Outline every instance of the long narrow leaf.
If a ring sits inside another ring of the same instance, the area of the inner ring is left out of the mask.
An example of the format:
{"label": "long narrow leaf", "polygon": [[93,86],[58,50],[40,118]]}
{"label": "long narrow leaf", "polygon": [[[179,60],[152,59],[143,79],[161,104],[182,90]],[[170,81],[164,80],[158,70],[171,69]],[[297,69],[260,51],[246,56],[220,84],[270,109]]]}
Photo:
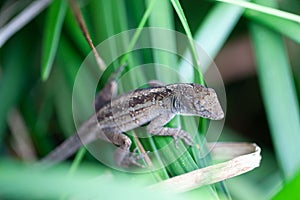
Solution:
{"label": "long narrow leaf", "polygon": [[222,0],[217,0],[224,2],[232,4],[238,5],[244,8],[247,8],[245,12],[245,16],[252,20],[254,20],[261,23],[262,24],[287,36],[299,43],[300,43],[300,16],[291,13],[268,7],[257,4],[242,1]]}
{"label": "long narrow leaf", "polygon": [[56,53],[61,31],[62,26],[67,7],[67,1],[65,0],[55,0],[50,7],[49,10],[45,26],[45,30],[43,44],[41,74],[43,80],[47,80],[49,76],[52,66],[53,61]]}
{"label": "long narrow leaf", "polygon": [[35,1],[33,2],[7,24],[4,26],[0,28],[0,36],[1,34],[0,41],[0,47],[2,47],[4,43],[18,31],[22,28],[33,19],[41,12],[42,12],[45,7],[47,7],[50,1],[51,0],[41,0],[39,1]]}
{"label": "long narrow leaf", "polygon": [[300,43],[300,24],[296,22],[292,21],[279,17],[270,15],[247,9],[245,13],[245,16],[252,20],[256,21],[262,24],[263,25],[268,27],[278,32],[287,36],[292,39],[298,43]]}
{"label": "long narrow leaf", "polygon": [[299,189],[300,187],[300,175],[299,170],[298,172],[293,179],[285,184],[285,186],[272,198],[275,200],[283,200],[287,199],[287,196],[290,199],[299,199],[300,197]]}
{"label": "long narrow leaf", "polygon": [[[242,7],[235,6],[223,4],[216,4],[211,10],[203,21],[199,28],[196,32],[195,37],[196,42],[198,43],[211,58],[214,58],[221,49],[225,43],[233,29],[236,25],[238,21],[241,17],[244,10]],[[201,60],[201,65],[204,69],[204,72],[209,66],[211,61],[202,58],[206,60]]]}
{"label": "long narrow leaf", "polygon": [[275,16],[292,21],[299,23],[300,23],[300,16],[290,13],[279,10],[271,7],[259,5],[260,4],[251,3],[246,1],[236,0],[216,0],[219,1],[237,5],[240,6],[263,13]]}
{"label": "long narrow leaf", "polygon": [[[161,1],[157,1],[151,14],[149,18],[149,26],[152,27],[162,27],[162,28],[174,30],[173,14],[170,2],[167,0],[163,0]],[[159,51],[153,48],[154,61],[160,65],[163,65],[177,69],[176,55],[163,51]],[[158,38],[155,32],[151,31],[151,40],[152,44],[155,43],[162,43],[167,44],[170,50],[176,51],[175,33],[170,31],[168,32],[166,31],[159,35]],[[161,66],[157,66],[155,69],[158,80],[164,81],[168,83],[172,81],[176,81],[174,76],[169,73],[162,73],[163,70]],[[148,0],[148,5],[152,2]]]}
{"label": "long narrow leaf", "polygon": [[[298,147],[300,143],[300,128],[299,107],[292,75],[291,68],[281,36],[264,27],[255,24],[251,24],[251,34],[253,41],[257,63],[257,67],[262,94],[274,143],[279,162],[280,162],[283,172],[286,178],[291,178],[300,166],[300,156]],[[267,2],[272,5],[275,3],[271,0]],[[266,1],[256,1],[262,3],[266,3]]]}
{"label": "long narrow leaf", "polygon": [[[189,27],[188,23],[182,8],[179,1],[177,0],[171,0],[173,6],[179,18],[187,36],[189,40],[189,44],[191,48],[191,50],[192,58],[194,66],[198,66],[197,67],[201,64],[196,52],[195,43],[194,45],[192,34]],[[194,76],[195,76],[195,80],[201,84],[204,84],[204,81],[202,73],[198,71],[195,71]]]}
{"label": "long narrow leaf", "polygon": [[[5,48],[5,51],[1,52],[1,58],[0,65],[3,66],[3,71],[1,75],[0,84],[0,97],[1,101],[0,106],[0,146],[2,143],[4,138],[4,134],[6,129],[7,115],[11,107],[15,105],[20,99],[24,93],[24,91],[27,91],[26,85],[30,77],[28,68],[33,64],[31,60],[27,59],[33,56],[34,52],[27,50],[27,45],[34,45],[34,43],[29,44],[28,41],[22,41],[22,39],[19,34],[19,36],[14,38]],[[14,50],[18,46],[18,51]],[[23,46],[19,44],[22,42]]]}

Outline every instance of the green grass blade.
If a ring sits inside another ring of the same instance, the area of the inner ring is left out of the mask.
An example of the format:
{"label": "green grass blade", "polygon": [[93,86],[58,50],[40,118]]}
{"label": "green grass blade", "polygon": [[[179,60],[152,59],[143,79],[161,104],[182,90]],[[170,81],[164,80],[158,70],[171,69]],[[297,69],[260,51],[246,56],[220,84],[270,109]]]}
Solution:
{"label": "green grass blade", "polygon": [[[189,44],[191,49],[191,53],[193,60],[193,65],[199,67],[197,66],[201,65],[201,62],[198,57],[196,51],[195,45],[193,41],[192,33],[191,32],[186,18],[182,8],[179,1],[177,0],[171,0],[171,2],[179,18],[187,36],[189,40]],[[204,81],[203,76],[201,72],[196,70],[194,73],[195,79],[195,81],[201,83],[199,84],[204,84]]]}
{"label": "green grass blade", "polygon": [[43,46],[42,55],[41,68],[41,72],[42,80],[47,80],[49,76],[52,66],[57,49],[58,44],[60,36],[61,29],[63,24],[63,22],[67,7],[67,1],[65,0],[55,0],[49,8],[47,17],[44,30]]}
{"label": "green grass blade", "polygon": [[271,199],[276,200],[295,199],[299,199],[300,197],[299,189],[300,187],[300,175],[299,170],[295,177],[293,177],[293,179],[285,184],[285,186]]}
{"label": "green grass blade", "polygon": [[24,107],[24,114],[26,122],[28,125],[31,131],[31,135],[32,139],[34,142],[36,150],[41,154],[39,155],[44,155],[50,151],[55,146],[51,142],[48,137],[49,137],[48,130],[49,132],[49,124],[48,124],[51,119],[51,117],[53,114],[53,105],[52,90],[52,85],[49,84],[47,88],[46,86],[45,92],[46,91],[44,95],[41,95],[41,102],[43,102],[40,107],[38,113],[35,113],[35,104],[33,104],[33,102],[38,101],[35,97],[29,96],[26,100]]}
{"label": "green grass blade", "polygon": [[[233,29],[236,25],[242,14],[244,10],[243,8],[235,6],[224,4],[217,4],[209,12],[199,28],[196,32],[195,37],[196,42],[200,45],[211,58],[214,58],[221,49],[225,43]],[[210,60],[201,60],[202,66],[205,71],[210,64]]]}
{"label": "green grass blade", "polygon": [[[137,41],[142,31],[142,28],[145,27],[146,22],[148,19],[157,0],[152,0],[148,6],[137,28],[135,33],[130,41],[129,45],[128,46],[127,51],[130,52],[133,48]],[[127,61],[129,54],[125,54],[122,58],[120,63],[123,64]]]}
{"label": "green grass blade", "polygon": [[[222,4],[216,4],[210,11],[196,32],[194,39],[209,56],[210,58],[214,58],[223,46],[233,29],[236,25],[242,14],[244,9],[243,8],[230,5]],[[200,167],[206,166],[210,161],[209,157],[200,159],[198,154],[199,150],[194,148],[192,150],[195,160]],[[231,198],[229,194],[224,183],[218,183],[214,188],[222,192],[227,198]],[[193,76],[191,71],[187,70],[186,69],[185,63],[181,63],[180,70],[185,77],[189,77],[188,80]],[[204,72],[210,64],[211,60],[204,57],[205,58],[201,58],[201,67],[203,68]],[[196,139],[201,145],[201,143],[205,145],[204,137],[199,135]],[[201,126],[199,131],[203,133],[205,129],[205,121],[200,120]],[[196,125],[194,122],[191,126],[188,122],[186,127],[194,129],[192,125]],[[204,147],[201,151],[205,151]]]}
{"label": "green grass blade", "polygon": [[142,196],[144,200],[161,199],[171,200],[182,199],[171,191],[156,190],[155,193],[154,191],[144,188],[151,183],[146,177],[142,179],[137,177],[133,181],[124,176],[120,176],[116,179],[112,178],[112,174],[108,173],[97,166],[90,165],[81,167],[71,176],[67,176],[68,168],[64,165],[62,165],[50,170],[40,170],[36,168],[26,166],[4,160],[0,160],[1,164],[0,169],[0,195],[5,199],[18,199],[22,198],[29,199],[58,199],[63,196],[74,199],[125,199],[129,198],[135,200],[141,199]]}
{"label": "green grass blade", "polygon": [[85,39],[83,34],[78,24],[74,15],[70,9],[67,9],[67,10],[64,22],[64,28],[65,28],[68,35],[72,41],[72,42],[77,46],[73,48],[83,53],[81,54],[85,56],[91,51],[91,49],[88,44],[88,43]]}
{"label": "green grass blade", "polygon": [[[285,177],[289,179],[296,173],[296,171],[300,166],[300,156],[299,152],[300,136],[300,128],[299,107],[296,93],[290,66],[286,52],[281,36],[264,27],[252,23],[250,27],[254,46],[257,63],[257,70],[261,87],[262,94],[271,131],[276,153]],[[272,5],[275,3],[272,1],[267,1]],[[262,3],[267,3],[264,1],[259,1]]]}
{"label": "green grass blade", "polygon": [[[50,1],[51,0],[42,0],[40,1],[34,1],[24,9],[9,22],[5,25],[0,27],[0,36],[1,34],[0,41],[0,47],[2,47],[6,42],[8,40],[25,26],[32,20],[41,12],[47,7]],[[6,18],[7,16],[3,17]],[[4,4],[0,5],[3,6],[3,5]],[[1,9],[3,8],[2,6]],[[1,15],[3,14],[2,12]]]}
{"label": "green grass blade", "polygon": [[[66,137],[67,137],[73,134],[75,130],[74,127],[74,123],[72,115],[72,103],[71,99],[72,95],[71,91],[71,86],[68,82],[68,78],[66,78],[66,74],[65,71],[63,71],[61,66],[57,65],[58,69],[53,69],[52,75],[53,74],[49,80],[52,84],[53,90],[53,101],[55,106],[55,110],[57,114],[57,121],[61,128],[62,134]],[[58,56],[57,60],[61,60],[60,56]],[[58,91],[60,91],[66,91],[62,93]]]}
{"label": "green grass blade", "polygon": [[219,1],[237,5],[242,7],[257,11],[263,13],[270,15],[275,16],[292,21],[297,22],[299,25],[300,21],[300,16],[290,13],[279,10],[271,7],[259,5],[260,4],[251,3],[246,1],[236,0],[216,0]]}
{"label": "green grass blade", "polygon": [[[194,38],[195,40],[207,54],[210,58],[206,58],[201,58],[201,66],[204,72],[209,67],[211,60],[212,57],[213,59],[221,49],[225,43],[230,34],[240,18],[244,10],[243,8],[231,5],[223,4],[216,4],[210,11],[197,30]],[[189,69],[186,62],[181,62],[179,68],[181,74],[188,80],[193,80],[193,71]]]}
{"label": "green grass blade", "polygon": [[[157,1],[149,18],[149,27],[159,27],[174,30],[173,14],[171,5],[168,0],[163,0],[161,1]],[[165,65],[171,67],[175,69],[178,68],[176,55],[163,51],[159,51],[155,49],[153,50],[154,62],[161,65]],[[151,32],[151,40],[152,44],[155,43],[161,43],[165,44],[170,49],[176,52],[176,45],[175,36],[173,32],[168,32],[164,31],[158,38],[155,32]],[[155,67],[155,71],[157,79],[163,81],[167,83],[176,81],[173,75],[167,72],[162,74],[163,69],[159,66]],[[148,5],[153,1],[149,0],[145,2],[147,2]]]}
{"label": "green grass blade", "polygon": [[[0,106],[0,147],[2,143],[5,135],[6,126],[7,122],[7,115],[10,109],[17,104],[20,100],[25,91],[28,92],[28,83],[30,79],[30,74],[31,66],[33,66],[33,60],[27,59],[35,56],[33,51],[28,51],[28,46],[35,46],[35,44],[28,41],[24,41],[21,37],[21,35],[17,35],[2,48],[0,53],[1,55],[0,65],[2,70],[0,82],[0,97],[1,101]],[[16,47],[18,47],[18,51],[16,51]]]}
{"label": "green grass blade", "polygon": [[300,16],[291,13],[268,7],[257,4],[246,2],[241,1],[223,0],[218,0],[220,1],[229,3],[241,6],[241,7],[246,8],[244,15],[249,18],[249,19],[254,20],[274,30],[278,31],[278,32],[287,36],[299,43],[300,43]]}
{"label": "green grass blade", "polygon": [[[152,11],[149,17],[149,22],[148,20],[149,27],[159,27],[174,30],[173,14],[171,5],[168,0],[156,1],[154,5],[152,0],[147,0],[146,2],[147,8],[153,4]],[[160,51],[154,48],[152,51],[154,63],[160,64],[155,66],[154,65],[155,73],[155,78],[165,83],[176,82],[175,77],[171,74],[167,72],[163,74],[164,68],[161,68],[161,65],[163,65],[174,68],[177,68],[177,60],[176,55],[164,51]],[[157,37],[156,32],[152,31],[150,33],[151,42],[154,46],[158,43],[169,44],[165,46],[167,46],[175,52],[176,46],[175,35],[171,32],[164,32]],[[149,142],[151,146],[152,152],[156,152],[160,151],[156,148],[164,145],[166,141],[161,141],[166,138],[149,138]],[[163,180],[169,178],[169,176],[166,168],[164,167],[160,157],[158,153],[156,153],[156,157],[162,168],[158,170],[159,174],[156,172]],[[166,37],[169,40],[165,40]]]}
{"label": "green grass blade", "polygon": [[[181,174],[197,169],[197,166],[194,161],[191,155],[187,152],[186,152],[178,158],[178,154],[177,149],[173,146],[171,138],[162,138],[158,137],[153,139],[154,141],[158,149],[159,149],[171,143],[171,147],[167,150],[162,153],[162,156],[167,160],[175,157],[178,159],[167,166],[168,171],[172,177]],[[149,1],[147,9],[143,17],[148,17],[147,11],[151,12],[149,23],[150,26],[167,28],[169,29],[174,27],[171,21],[171,16],[167,11],[171,12],[169,2],[165,1],[161,2],[155,1]],[[174,55],[161,51],[153,51],[154,59],[155,63],[163,64],[172,67],[176,67],[176,61]],[[156,73],[156,77],[160,80],[167,81],[174,81],[174,77],[165,77],[168,74],[164,74],[164,77],[161,77]],[[160,35],[161,38],[168,38],[175,41],[174,35]],[[152,36],[152,42],[158,42],[157,38],[153,39],[155,32]],[[170,123],[171,127],[173,124],[176,128],[179,125],[175,123]],[[146,20],[141,20],[139,27],[146,21]],[[135,35],[140,34],[138,29]],[[184,146],[180,140],[179,145]],[[160,71],[160,74],[162,69],[158,70],[157,68],[157,73]],[[158,150],[154,145],[154,151]],[[157,20],[159,17],[159,23]],[[173,48],[177,48],[174,45]],[[176,43],[174,41],[173,45]]]}
{"label": "green grass blade", "polygon": [[254,21],[258,22],[265,26],[266,26],[280,33],[285,35],[300,44],[300,24],[296,22],[288,20],[284,18],[267,14],[255,11],[256,10],[251,10],[247,9],[244,15],[250,19]]}
{"label": "green grass blade", "polygon": [[[74,82],[79,68],[82,62],[78,53],[72,47],[67,41],[65,37],[61,37],[60,44],[58,50],[57,63],[58,65],[57,70],[53,70],[54,73],[57,73],[56,76],[53,76],[53,86],[55,87],[54,92],[56,112],[59,113],[58,118],[59,123],[63,129],[65,136],[69,136],[73,133],[74,129],[74,123],[72,113],[73,112],[72,107],[72,87],[74,87]],[[85,91],[84,87],[91,88],[91,80],[93,77],[86,78],[85,86],[79,89],[82,91],[79,98],[80,106],[82,114],[82,120],[86,120],[83,117],[87,115],[86,111],[89,107],[89,103],[87,99],[84,95],[84,90]],[[62,87],[65,91],[63,95],[60,93]]]}
{"label": "green grass blade", "polygon": [[82,161],[83,158],[87,151],[85,147],[81,147],[78,151],[78,152],[75,157],[74,161],[73,161],[69,171],[68,174],[68,175],[72,176],[75,173],[79,166]]}

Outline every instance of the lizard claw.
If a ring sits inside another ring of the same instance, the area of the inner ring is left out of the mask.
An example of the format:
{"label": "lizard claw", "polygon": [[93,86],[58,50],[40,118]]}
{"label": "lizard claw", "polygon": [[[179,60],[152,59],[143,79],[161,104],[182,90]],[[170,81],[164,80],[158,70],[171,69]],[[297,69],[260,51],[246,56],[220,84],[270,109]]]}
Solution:
{"label": "lizard claw", "polygon": [[136,161],[141,160],[145,158],[145,154],[146,155],[151,151],[148,151],[144,153],[142,153],[138,155],[137,152],[138,154],[137,150],[138,152],[138,147],[136,147],[133,152],[130,157],[132,158],[131,163],[131,164],[135,165],[139,167],[145,168],[146,166],[147,165],[143,165]]}
{"label": "lizard claw", "polygon": [[145,165],[144,165],[138,162],[138,160],[140,160],[144,158],[146,154],[150,153],[149,152],[148,150],[146,153],[137,154],[138,149],[137,147],[132,151],[134,152],[128,152],[127,154],[119,165],[124,167],[128,167],[132,165],[134,165],[138,167],[144,168],[147,166]]}
{"label": "lizard claw", "polygon": [[179,149],[177,148],[179,148],[178,145],[178,136],[173,136],[173,137],[175,148]]}
{"label": "lizard claw", "polygon": [[190,146],[194,145],[193,144],[193,140],[190,134],[186,132],[179,129],[180,130],[176,133],[178,134],[173,135],[174,142],[175,144],[175,148],[178,148],[178,138],[181,138],[179,139],[183,140],[184,143]]}

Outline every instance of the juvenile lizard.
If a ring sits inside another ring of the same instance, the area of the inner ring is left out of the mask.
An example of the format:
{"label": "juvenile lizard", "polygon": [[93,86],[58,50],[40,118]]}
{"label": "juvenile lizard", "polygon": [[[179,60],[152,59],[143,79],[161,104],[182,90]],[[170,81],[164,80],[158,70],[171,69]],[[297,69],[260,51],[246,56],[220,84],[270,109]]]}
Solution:
{"label": "juvenile lizard", "polygon": [[76,152],[83,144],[86,145],[98,139],[105,139],[111,142],[118,147],[115,153],[115,161],[117,165],[126,167],[130,165],[140,165],[136,160],[140,158],[130,152],[131,140],[123,133],[149,123],[146,129],[149,134],[160,136],[172,136],[177,144],[178,138],[183,140],[188,145],[192,145],[193,141],[189,133],[177,128],[164,127],[176,114],[198,116],[215,120],[219,120],[223,118],[224,114],[214,90],[198,84],[190,83],[184,83],[172,84],[164,86],[151,87],[146,89],[139,89],[116,97],[112,99],[109,90],[116,89],[116,81],[114,80],[105,86],[102,92],[98,95],[103,103],[99,103],[100,99],[96,100],[96,113],[89,118],[77,131],[76,133],[41,160],[41,163],[47,163],[52,164],[64,160]]}

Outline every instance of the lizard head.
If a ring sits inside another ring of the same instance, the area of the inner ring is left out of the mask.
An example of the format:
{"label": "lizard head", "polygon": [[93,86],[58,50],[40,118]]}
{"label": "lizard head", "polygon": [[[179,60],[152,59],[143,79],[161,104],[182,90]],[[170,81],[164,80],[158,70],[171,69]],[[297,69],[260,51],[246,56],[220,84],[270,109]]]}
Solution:
{"label": "lizard head", "polygon": [[185,84],[186,87],[181,90],[182,91],[178,98],[177,110],[182,114],[185,115],[194,115],[199,116],[204,118],[208,118],[214,120],[219,120],[223,118],[224,117],[224,113],[217,97],[216,93],[213,89],[204,87],[204,86],[197,84]]}

